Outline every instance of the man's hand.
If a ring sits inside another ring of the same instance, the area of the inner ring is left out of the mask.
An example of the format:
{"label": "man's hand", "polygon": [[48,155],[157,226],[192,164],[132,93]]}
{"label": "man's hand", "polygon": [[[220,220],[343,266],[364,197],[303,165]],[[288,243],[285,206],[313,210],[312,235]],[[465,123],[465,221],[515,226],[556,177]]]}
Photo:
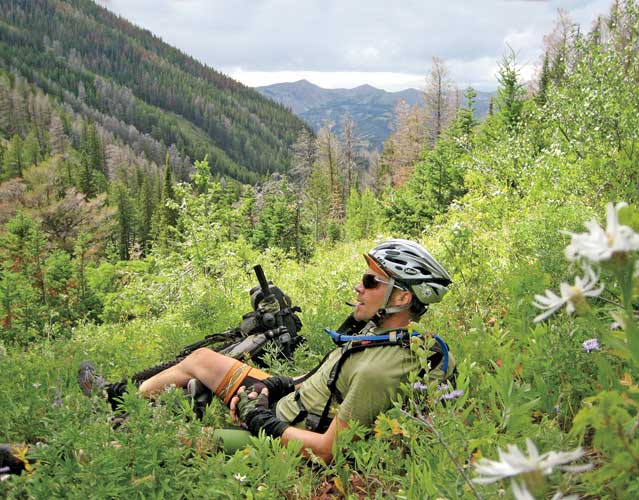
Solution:
{"label": "man's hand", "polygon": [[281,436],[285,429],[289,427],[289,424],[277,418],[274,413],[269,407],[269,393],[266,387],[260,388],[259,394],[252,386],[249,393],[244,386],[238,390],[238,394],[231,400],[231,415],[236,421],[238,420],[244,424],[252,434],[258,435],[260,430],[264,430],[265,434],[275,437]]}

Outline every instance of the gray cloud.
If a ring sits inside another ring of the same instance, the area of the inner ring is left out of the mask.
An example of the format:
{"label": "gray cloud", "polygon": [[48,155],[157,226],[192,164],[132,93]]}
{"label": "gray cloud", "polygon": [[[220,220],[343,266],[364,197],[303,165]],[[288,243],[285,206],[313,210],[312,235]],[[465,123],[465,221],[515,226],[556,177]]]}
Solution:
{"label": "gray cloud", "polygon": [[539,57],[543,35],[550,31],[558,8],[566,9],[574,19],[587,29],[594,16],[607,12],[610,0],[565,0],[557,1],[495,0],[442,2],[434,0],[408,0],[392,3],[375,0],[175,0],[100,0],[107,8],[150,30],[165,40],[213,67],[230,72],[236,67],[248,72],[295,71],[336,72],[387,72],[416,75],[427,73],[433,55],[453,62],[457,80],[490,82],[478,61],[498,61],[507,49],[507,44],[513,48],[524,65],[534,65]]}

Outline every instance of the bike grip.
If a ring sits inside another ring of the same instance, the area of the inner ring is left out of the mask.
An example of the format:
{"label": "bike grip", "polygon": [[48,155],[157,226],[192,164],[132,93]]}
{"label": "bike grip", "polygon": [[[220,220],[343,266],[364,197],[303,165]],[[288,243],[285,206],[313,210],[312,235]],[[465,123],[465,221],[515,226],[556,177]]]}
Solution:
{"label": "bike grip", "polygon": [[255,274],[257,278],[264,297],[270,295],[270,288],[261,265],[259,264],[253,267]]}

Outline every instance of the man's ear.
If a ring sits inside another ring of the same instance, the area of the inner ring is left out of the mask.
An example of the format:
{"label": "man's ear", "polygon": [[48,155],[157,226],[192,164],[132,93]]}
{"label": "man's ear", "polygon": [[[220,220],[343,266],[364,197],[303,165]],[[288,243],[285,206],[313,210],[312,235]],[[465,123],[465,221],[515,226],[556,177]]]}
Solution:
{"label": "man's ear", "polygon": [[405,306],[410,304],[412,300],[413,296],[410,291],[400,290],[396,290],[395,295],[395,300],[394,298],[395,304],[393,305],[400,306]]}

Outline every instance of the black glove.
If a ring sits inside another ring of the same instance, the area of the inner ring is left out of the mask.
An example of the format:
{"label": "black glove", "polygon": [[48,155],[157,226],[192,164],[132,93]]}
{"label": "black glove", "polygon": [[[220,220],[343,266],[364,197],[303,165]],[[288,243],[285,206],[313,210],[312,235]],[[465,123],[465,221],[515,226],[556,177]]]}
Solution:
{"label": "black glove", "polygon": [[292,377],[282,377],[276,376],[274,377],[270,377],[263,380],[260,382],[269,390],[269,401],[277,401],[295,390],[295,385]]}
{"label": "black glove", "polygon": [[269,402],[273,403],[295,390],[294,378],[289,377],[269,377],[253,384],[251,390],[260,393],[262,389],[267,388],[269,393],[268,398]]}
{"label": "black glove", "polygon": [[261,388],[257,397],[253,399],[248,399],[248,394],[256,390],[256,385],[248,388],[243,392],[238,395],[240,399],[237,405],[238,412],[241,420],[253,435],[258,435],[260,430],[264,430],[265,434],[275,437],[280,437],[289,424],[277,418],[274,413],[269,407],[269,400],[268,395],[261,393]]}

